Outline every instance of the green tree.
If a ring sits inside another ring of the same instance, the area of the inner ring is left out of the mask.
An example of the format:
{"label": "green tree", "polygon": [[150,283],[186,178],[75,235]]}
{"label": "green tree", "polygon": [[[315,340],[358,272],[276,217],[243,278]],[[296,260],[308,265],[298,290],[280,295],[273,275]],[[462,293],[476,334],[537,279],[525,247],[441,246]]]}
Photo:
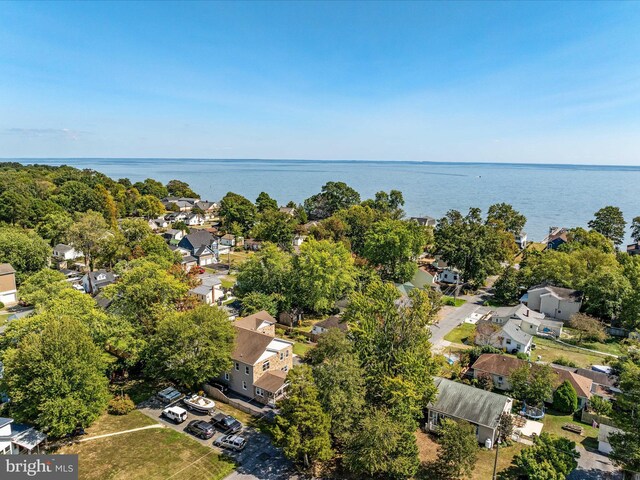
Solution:
{"label": "green tree", "polygon": [[173,179],[168,182],[166,186],[167,191],[169,196],[188,198],[199,198],[197,194],[193,191],[187,183],[182,181]]}
{"label": "green tree", "polygon": [[272,209],[268,209],[261,213],[257,217],[257,221],[250,233],[255,239],[274,243],[284,250],[291,250],[293,239],[295,235],[296,219],[289,214]]}
{"label": "green tree", "polygon": [[155,261],[140,259],[130,263],[129,267],[125,270],[117,283],[110,285],[103,290],[104,296],[112,300],[110,310],[123,316],[135,326],[142,329],[146,333],[154,333],[157,321],[165,314],[174,310],[177,302],[185,295],[189,287],[169,273],[164,266]]}
{"label": "green tree", "polygon": [[154,234],[147,221],[137,218],[128,218],[121,221],[120,225],[120,229],[128,247],[132,248],[146,238]]}
{"label": "green tree", "polygon": [[345,209],[360,203],[360,194],[343,182],[328,182],[322,187],[321,192],[309,198],[304,201],[304,207],[310,219],[315,220],[327,218],[340,210]]}
{"label": "green tree", "polygon": [[242,297],[242,315],[247,316],[262,311],[266,311],[276,319],[279,311],[279,306],[282,301],[282,295],[274,293],[270,294],[266,294],[259,292],[252,292]]}
{"label": "green tree", "polygon": [[440,437],[439,442],[438,457],[436,461],[436,467],[438,472],[442,478],[451,479],[468,478],[473,470],[477,457],[479,449],[474,426],[467,422],[444,419],[440,427],[439,432]]}
{"label": "green tree", "polygon": [[165,209],[163,205],[160,200],[153,195],[143,195],[137,202],[135,206],[137,213],[142,216],[146,218],[156,218],[165,213]]}
{"label": "green tree", "polygon": [[425,229],[416,223],[388,219],[376,223],[366,232],[363,253],[364,258],[380,268],[380,273],[383,278],[403,283],[411,279],[417,269],[415,261],[418,256],[424,249],[426,242]]}
{"label": "green tree", "polygon": [[55,202],[62,206],[68,213],[81,212],[86,212],[90,210],[97,211],[102,211],[102,200],[98,192],[90,186],[80,181],[66,181],[59,189],[57,193],[53,198]]}
{"label": "green tree", "polygon": [[17,345],[5,351],[3,357],[5,384],[11,397],[14,415],[18,420],[31,422],[54,438],[69,433],[78,427],[87,427],[105,410],[109,398],[108,383],[104,373],[105,366],[101,352],[94,344],[85,326],[78,320],[69,316],[55,316],[45,313],[46,319],[42,331],[26,335]]}
{"label": "green tree", "polygon": [[101,202],[103,215],[108,224],[110,228],[115,230],[117,227],[118,212],[118,208],[115,201],[113,196],[111,194],[103,185],[98,184],[95,189],[100,198]]}
{"label": "green tree", "polygon": [[[463,280],[476,285],[483,284],[487,276],[499,271],[500,262],[506,260],[511,252],[505,246],[500,231],[482,221],[480,209],[472,208],[466,216],[455,210],[449,211],[445,217],[440,219],[434,233],[435,237],[436,250],[448,264],[460,270]],[[513,243],[512,235],[509,242]]]}
{"label": "green tree", "polygon": [[49,299],[54,298],[63,290],[73,288],[70,283],[66,281],[65,275],[58,271],[50,269],[43,269],[26,279],[19,288],[19,298],[28,304],[38,307],[46,303]]}
{"label": "green tree", "polygon": [[72,216],[65,212],[57,212],[45,215],[36,227],[36,232],[43,238],[49,241],[52,246],[66,241],[68,232],[73,222]]}
{"label": "green tree", "polygon": [[631,225],[631,237],[636,243],[640,242],[640,216],[638,216],[633,218]]}
{"label": "green tree", "polygon": [[364,388],[364,380],[361,375],[361,365],[352,343],[340,329],[331,329],[318,339],[318,346],[309,353],[309,357],[315,382],[319,391],[319,400],[324,410],[331,418],[331,433],[334,438],[344,441],[353,430],[365,407]]}
{"label": "green tree", "polygon": [[567,234],[567,243],[563,244],[559,247],[560,250],[569,252],[574,250],[588,247],[598,250],[604,253],[614,253],[614,248],[612,242],[606,237],[600,233],[594,230],[586,230],[580,227],[577,227],[569,230]]}
{"label": "green tree", "polygon": [[512,372],[509,378],[512,390],[512,395],[517,399],[523,401],[532,406],[539,406],[545,401],[551,398],[553,393],[555,376],[552,368],[548,365],[524,363],[521,367],[519,367]]}
{"label": "green tree", "polygon": [[32,203],[31,198],[14,191],[7,190],[0,194],[0,221],[4,221],[13,224],[25,224],[30,216],[30,210],[32,207]]}
{"label": "green tree", "polygon": [[532,480],[564,480],[577,466],[577,460],[579,456],[575,449],[575,442],[569,440],[563,437],[560,437],[543,432],[540,436],[534,439],[534,445],[524,449],[514,457],[513,462],[527,479]]}
{"label": "green tree", "polygon": [[397,421],[382,408],[365,411],[356,429],[350,435],[345,451],[344,459],[345,467],[358,478],[408,479],[413,477],[419,468],[418,449],[414,432],[412,427]]}
{"label": "green tree", "polygon": [[519,300],[521,291],[520,284],[520,279],[517,270],[509,265],[503,272],[494,285],[494,301],[507,305],[516,304]]}
{"label": "green tree", "polygon": [[100,243],[105,236],[109,235],[108,226],[104,218],[100,213],[93,211],[79,214],[76,220],[70,228],[68,235],[70,245],[74,247],[77,251],[82,252],[85,258],[85,264],[89,266],[91,271],[93,271],[95,258],[99,255],[100,247]]}
{"label": "green tree", "polygon": [[620,314],[620,319],[625,327],[632,331],[640,327],[640,256],[631,256],[627,255],[622,257],[623,269],[623,273],[629,282],[630,288],[625,296]]}
{"label": "green tree", "polygon": [[623,303],[630,289],[630,285],[628,280],[623,274],[622,269],[618,267],[614,269],[609,268],[605,269],[597,269],[588,276],[582,288],[584,292],[585,300],[585,311],[591,314],[601,317],[615,319],[619,316],[623,308]]}
{"label": "green tree", "polygon": [[571,383],[565,380],[556,390],[553,394],[553,408],[558,411],[564,413],[574,413],[578,408],[578,400],[577,393]]}
{"label": "green tree", "polygon": [[223,227],[231,232],[233,224],[237,224],[241,234],[246,235],[251,229],[255,223],[257,210],[254,204],[244,197],[238,194],[229,191],[221,200],[219,213],[222,219]]}
{"label": "green tree", "polygon": [[50,257],[51,249],[47,242],[36,234],[19,228],[11,227],[0,227],[0,263],[10,263],[16,272],[16,278],[18,285],[22,282],[30,275],[46,267]]}
{"label": "green tree", "polygon": [[168,196],[168,189],[160,182],[151,178],[147,178],[142,182],[137,182],[133,185],[138,192],[142,195],[150,195],[155,197],[161,199]]}
{"label": "green tree", "polygon": [[318,389],[314,383],[311,369],[307,366],[295,366],[289,373],[287,377],[289,384],[287,396],[279,402],[280,414],[276,418],[276,422],[273,430],[275,442],[283,448],[285,455],[291,460],[308,468],[314,463],[326,461],[332,458],[333,454],[329,432],[330,426],[330,418],[323,410],[318,399]]}
{"label": "green tree", "polygon": [[584,340],[591,341],[604,341],[606,338],[606,330],[603,324],[599,319],[583,313],[572,314],[569,324],[571,327],[579,332],[579,336],[578,343],[580,343]]}
{"label": "green tree", "polygon": [[396,190],[392,190],[388,193],[382,191],[376,192],[374,199],[370,199],[362,202],[362,206],[370,207],[394,219],[400,219],[404,214],[402,207],[405,203],[402,192]]}
{"label": "green tree", "polygon": [[498,440],[501,442],[510,442],[513,434],[514,426],[514,418],[510,412],[502,412],[499,418],[498,429]]}
{"label": "green tree", "polygon": [[607,206],[595,212],[593,220],[589,221],[588,227],[602,234],[614,243],[614,245],[618,246],[624,241],[626,223],[622,211],[617,207],[611,206]]}
{"label": "green tree", "polygon": [[255,203],[258,212],[263,213],[269,210],[278,210],[278,204],[276,200],[272,198],[269,194],[265,192],[261,192],[258,196]]}
{"label": "green tree", "polygon": [[208,380],[231,368],[231,354],[234,347],[235,331],[226,314],[218,308],[203,305],[191,311],[166,316],[158,323],[156,331],[151,340],[149,349],[150,355],[147,366],[147,373],[152,378],[173,381],[190,389],[195,389]]}
{"label": "green tree", "polygon": [[279,294],[286,298],[290,298],[291,294],[293,270],[292,265],[291,255],[281,251],[273,244],[267,243],[263,245],[262,249],[251,256],[243,263],[239,266],[239,270],[236,288],[239,296],[243,297],[248,294],[254,292],[262,293],[267,295],[274,294]]}
{"label": "green tree", "polygon": [[355,205],[352,207],[338,211],[332,218],[339,220],[343,227],[344,231],[344,235],[349,240],[352,251],[358,255],[363,256],[366,234],[375,222],[380,220],[380,213],[372,208],[367,206]]}
{"label": "green tree", "polygon": [[516,210],[514,209],[512,205],[505,203],[490,205],[487,215],[487,224],[515,235],[519,235],[526,223],[526,217]]}
{"label": "green tree", "polygon": [[432,378],[438,369],[431,356],[430,331],[428,327],[437,316],[437,309],[428,293],[415,288],[409,294],[409,298],[403,301],[393,284],[383,283],[379,280],[373,280],[363,292],[353,292],[345,314],[362,367],[362,374],[366,382],[367,401],[370,405],[384,407],[396,418],[408,422],[421,418],[424,409],[434,397],[436,391]]}
{"label": "green tree", "polygon": [[299,254],[294,259],[294,273],[298,290],[297,294],[303,306],[317,312],[325,312],[334,308],[335,302],[343,297],[354,287],[356,271],[350,252],[341,244],[328,241],[317,241],[310,239],[301,245]]}
{"label": "green tree", "polygon": [[613,413],[616,425],[621,431],[609,435],[609,441],[613,450],[610,455],[614,463],[623,469],[626,479],[632,479],[634,473],[640,472],[640,417],[639,413],[640,397],[640,353],[633,346],[629,346],[623,357],[619,359],[615,366],[619,376],[618,388],[622,391],[616,397],[616,408]]}

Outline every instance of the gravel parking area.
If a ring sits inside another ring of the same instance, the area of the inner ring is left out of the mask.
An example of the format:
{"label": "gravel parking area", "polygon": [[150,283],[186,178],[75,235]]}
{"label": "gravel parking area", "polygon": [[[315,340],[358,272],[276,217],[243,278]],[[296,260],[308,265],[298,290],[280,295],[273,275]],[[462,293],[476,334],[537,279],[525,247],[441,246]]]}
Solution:
{"label": "gravel parking area", "polygon": [[[243,451],[239,452],[219,448],[212,445],[215,440],[224,434],[218,430],[211,439],[205,440],[196,437],[184,431],[190,421],[196,419],[208,421],[211,417],[209,415],[193,411],[189,411],[187,420],[180,424],[176,424],[169,420],[160,417],[162,410],[166,406],[154,401],[150,401],[139,406],[140,411],[162,424],[188,435],[204,445],[235,459],[238,463],[238,468],[225,480],[277,480],[298,479],[302,478],[295,471],[291,463],[285,458],[280,449],[274,446],[268,436],[253,428],[245,425],[239,435],[247,439],[247,445]],[[180,401],[173,405],[184,407]]]}

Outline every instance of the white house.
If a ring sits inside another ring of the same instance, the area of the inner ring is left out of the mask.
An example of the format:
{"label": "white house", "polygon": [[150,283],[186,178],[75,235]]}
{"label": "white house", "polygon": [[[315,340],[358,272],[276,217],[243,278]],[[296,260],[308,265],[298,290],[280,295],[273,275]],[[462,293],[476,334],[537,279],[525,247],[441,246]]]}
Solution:
{"label": "white house", "polygon": [[579,312],[582,305],[582,293],[575,290],[547,285],[541,285],[529,289],[525,297],[527,306],[531,309],[544,313],[548,317],[567,321],[575,314]]}
{"label": "white house", "polygon": [[205,220],[204,216],[203,216],[199,214],[190,214],[185,218],[185,223],[190,226],[201,226],[204,224]]}
{"label": "white house", "polygon": [[102,288],[115,282],[115,275],[103,269],[92,272],[85,274],[82,278],[82,285],[85,292],[97,294]]}
{"label": "white house", "polygon": [[302,243],[306,240],[307,236],[303,235],[296,235],[293,240],[293,246],[296,247],[300,247]]}
{"label": "white house", "polygon": [[212,290],[212,299],[215,303],[224,296],[224,291],[220,279],[215,275],[205,273],[198,276],[201,281],[201,285],[206,287]]}
{"label": "white house", "polygon": [[445,283],[458,283],[461,279],[459,271],[457,269],[450,267],[445,267],[438,275],[438,281]]}
{"label": "white house", "polygon": [[15,424],[11,418],[0,417],[0,455],[32,454],[35,449],[38,454],[40,451],[39,447],[46,439],[46,435],[27,425],[21,424]]}
{"label": "white house", "polygon": [[236,242],[236,238],[234,235],[230,234],[226,234],[220,238],[219,243],[222,246],[226,246],[231,247],[235,246]]}
{"label": "white house", "polygon": [[53,247],[53,256],[58,259],[63,260],[73,260],[83,255],[82,253],[77,251],[71,246],[64,244],[60,243]]}
{"label": "white house", "polygon": [[528,243],[527,234],[525,231],[522,231],[518,234],[514,234],[514,238],[515,242],[521,250],[525,249]]}
{"label": "white house", "polygon": [[[533,336],[523,331],[516,321],[510,319],[498,329],[485,335],[476,335],[475,343],[479,345],[490,345],[496,348],[503,349],[511,353],[523,352],[529,355],[533,341]],[[479,324],[478,331],[480,326]]]}
{"label": "white house", "polygon": [[326,333],[333,328],[337,328],[344,331],[348,331],[347,323],[341,320],[341,318],[336,316],[331,316],[326,319],[315,324],[312,328],[311,333],[315,335],[320,335]]}
{"label": "white house", "polygon": [[0,302],[7,306],[17,303],[17,290],[15,276],[15,271],[11,265],[7,263],[2,263],[0,266]]}

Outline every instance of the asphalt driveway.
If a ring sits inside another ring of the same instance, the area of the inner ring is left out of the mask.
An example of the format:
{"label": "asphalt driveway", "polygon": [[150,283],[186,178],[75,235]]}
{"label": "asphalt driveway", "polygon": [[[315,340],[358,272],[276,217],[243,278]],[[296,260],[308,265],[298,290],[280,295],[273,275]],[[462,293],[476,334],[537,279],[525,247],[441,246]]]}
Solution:
{"label": "asphalt driveway", "polygon": [[[292,465],[284,456],[281,450],[274,446],[269,437],[254,428],[245,426],[239,435],[247,439],[247,445],[243,451],[239,452],[218,448],[213,445],[214,440],[224,434],[218,430],[211,439],[205,440],[196,437],[184,431],[190,421],[195,419],[210,420],[210,415],[189,411],[187,420],[180,424],[176,424],[169,420],[159,417],[164,406],[156,402],[147,402],[139,407],[140,411],[164,425],[191,437],[202,444],[235,459],[238,463],[238,468],[225,479],[228,480],[279,480],[298,479],[302,478],[296,472]],[[181,401],[175,404],[181,407]]]}

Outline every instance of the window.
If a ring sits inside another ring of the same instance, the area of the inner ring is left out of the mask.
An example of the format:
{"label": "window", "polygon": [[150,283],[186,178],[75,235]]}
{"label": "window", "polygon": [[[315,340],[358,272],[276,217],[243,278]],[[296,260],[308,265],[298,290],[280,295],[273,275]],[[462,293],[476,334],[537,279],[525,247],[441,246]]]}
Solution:
{"label": "window", "polygon": [[285,353],[286,358],[290,357],[289,356],[289,350],[287,349]]}
{"label": "window", "polygon": [[501,376],[499,376],[498,379],[499,382],[502,382],[503,381],[503,377]]}
{"label": "window", "polygon": [[262,397],[264,396],[264,393],[262,389],[257,387],[256,388],[256,395]]}
{"label": "window", "polygon": [[506,344],[509,345],[511,344],[511,339],[506,339]]}
{"label": "window", "polygon": [[0,450],[0,455],[7,455],[11,454],[11,446],[9,443],[1,452]]}
{"label": "window", "polygon": [[268,360],[263,363],[262,368],[263,371],[267,371],[270,367],[270,361]]}
{"label": "window", "polygon": [[284,358],[284,352],[280,352],[280,360],[283,360]]}
{"label": "window", "polygon": [[224,373],[224,378],[227,382],[228,381],[230,380],[230,376],[228,372],[226,373]]}
{"label": "window", "polygon": [[244,381],[243,380],[242,385],[243,390],[247,390],[247,383],[248,382]]}
{"label": "window", "polygon": [[245,374],[248,375],[249,375],[250,372],[248,371],[250,371],[249,366],[245,366]]}
{"label": "window", "polygon": [[288,370],[288,366],[285,365],[282,369],[282,371],[287,372]]}
{"label": "window", "polygon": [[235,370],[238,371],[239,371],[239,363],[237,362],[235,362]]}

